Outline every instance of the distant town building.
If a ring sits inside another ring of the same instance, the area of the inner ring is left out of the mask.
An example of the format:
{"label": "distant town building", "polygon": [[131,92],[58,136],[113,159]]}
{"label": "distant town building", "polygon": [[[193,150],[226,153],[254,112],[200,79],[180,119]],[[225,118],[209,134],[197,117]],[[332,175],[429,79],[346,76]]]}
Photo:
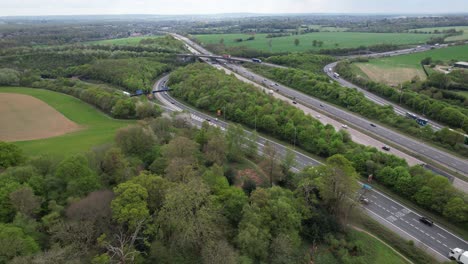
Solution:
{"label": "distant town building", "polygon": [[467,68],[468,70],[468,62],[456,62],[454,65],[454,67],[461,68]]}

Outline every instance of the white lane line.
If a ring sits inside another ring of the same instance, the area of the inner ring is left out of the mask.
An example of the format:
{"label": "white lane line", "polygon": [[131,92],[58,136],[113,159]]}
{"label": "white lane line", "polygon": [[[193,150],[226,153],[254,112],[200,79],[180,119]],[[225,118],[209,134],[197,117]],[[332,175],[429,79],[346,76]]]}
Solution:
{"label": "white lane line", "polygon": [[432,236],[429,236],[434,240],[436,239]]}
{"label": "white lane line", "polygon": [[411,237],[416,241],[426,246],[433,251],[441,256],[445,258],[447,258],[448,257],[440,253],[426,244],[415,237],[402,229],[391,222],[380,216],[367,208],[364,209],[368,211],[371,213],[387,222],[392,225],[396,228],[410,237]]}
{"label": "white lane line", "polygon": [[397,210],[399,210],[393,206],[391,206],[392,209]]}
{"label": "white lane line", "polygon": [[437,240],[435,240],[439,243],[441,243],[441,241]]}
{"label": "white lane line", "polygon": [[446,239],[446,237],[439,233],[437,233],[438,235],[445,239]]}

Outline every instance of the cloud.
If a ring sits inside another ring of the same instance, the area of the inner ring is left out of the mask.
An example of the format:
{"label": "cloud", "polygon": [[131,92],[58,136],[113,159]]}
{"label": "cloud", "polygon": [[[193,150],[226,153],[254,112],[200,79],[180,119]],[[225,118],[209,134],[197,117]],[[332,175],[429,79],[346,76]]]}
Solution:
{"label": "cloud", "polygon": [[431,1],[425,0],[235,0],[152,0],[0,0],[0,15],[61,15],[84,14],[203,14],[244,12],[257,13],[322,13],[331,12],[354,13],[410,13],[431,12],[435,13],[446,12],[459,12],[463,10],[468,10],[468,0],[460,0]]}

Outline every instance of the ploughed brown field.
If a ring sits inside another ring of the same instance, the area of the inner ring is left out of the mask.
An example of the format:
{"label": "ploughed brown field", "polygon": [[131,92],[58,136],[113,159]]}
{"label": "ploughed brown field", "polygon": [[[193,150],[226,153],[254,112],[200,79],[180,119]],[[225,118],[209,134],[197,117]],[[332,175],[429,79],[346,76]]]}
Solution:
{"label": "ploughed brown field", "polygon": [[0,141],[19,141],[39,139],[54,137],[79,130],[81,127],[68,119],[49,105],[38,99],[28,95],[8,93],[0,93]]}

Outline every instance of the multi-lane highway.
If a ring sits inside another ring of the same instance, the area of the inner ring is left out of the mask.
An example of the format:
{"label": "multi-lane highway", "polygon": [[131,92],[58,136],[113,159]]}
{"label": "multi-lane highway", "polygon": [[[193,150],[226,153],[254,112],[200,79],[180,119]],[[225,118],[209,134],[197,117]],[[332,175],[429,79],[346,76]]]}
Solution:
{"label": "multi-lane highway", "polygon": [[[297,102],[309,107],[321,109],[322,112],[327,112],[329,115],[337,117],[353,126],[365,131],[369,134],[382,138],[406,150],[434,161],[453,170],[463,174],[468,175],[468,160],[460,158],[438,149],[430,146],[420,141],[401,134],[380,125],[374,123],[374,122],[352,113],[345,111],[340,108],[324,102],[280,84],[274,85],[274,87],[279,93],[289,97]],[[226,66],[230,68],[239,74],[258,83],[274,83],[274,82],[252,72],[244,67],[234,64],[227,63]],[[191,47],[191,51],[200,54],[213,55],[213,54],[197,44],[186,38],[177,34],[173,34],[173,36],[184,42]]]}
{"label": "multi-lane highway", "polygon": [[[402,236],[407,239],[413,240],[417,246],[427,251],[441,261],[447,261],[447,255],[450,249],[456,247],[468,249],[468,243],[454,234],[441,227],[437,223],[431,227],[426,225],[419,221],[420,215],[379,192],[375,190],[370,190],[365,195],[369,201],[368,205],[362,205],[363,210],[370,216]],[[166,93],[155,93],[157,99],[163,103],[166,107],[171,108],[175,111],[186,111],[190,116],[191,122],[200,127],[203,122],[207,122],[211,125],[219,127],[225,131],[229,124],[213,117],[202,113],[176,100]],[[307,166],[315,166],[322,163],[299,152],[295,152],[296,156],[296,163],[295,170],[300,170]],[[259,136],[258,143],[260,152],[267,141],[275,147],[282,157],[288,151],[288,147]],[[156,90],[163,90],[164,85],[168,78],[168,75],[157,82],[153,89]]]}

